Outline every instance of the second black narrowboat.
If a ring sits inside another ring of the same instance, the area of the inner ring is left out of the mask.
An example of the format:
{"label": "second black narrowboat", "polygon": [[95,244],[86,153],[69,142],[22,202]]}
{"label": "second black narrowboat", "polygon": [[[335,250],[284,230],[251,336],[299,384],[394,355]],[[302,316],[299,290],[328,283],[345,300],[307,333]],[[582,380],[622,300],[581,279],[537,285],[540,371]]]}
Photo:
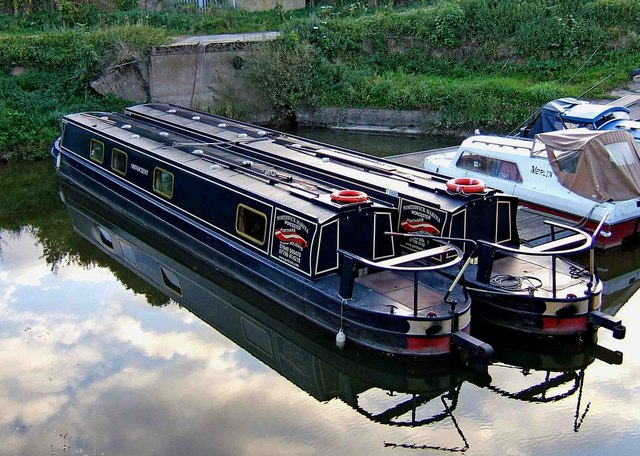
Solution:
{"label": "second black narrowboat", "polygon": [[[240,157],[247,166],[258,169],[261,162],[328,186],[341,186],[366,193],[397,208],[399,217],[394,227],[399,249],[412,254],[438,245],[433,241],[439,236],[458,237],[478,241],[477,251],[469,244],[462,246],[467,256],[473,256],[474,260],[468,268],[475,315],[500,326],[528,333],[556,336],[581,335],[600,325],[611,329],[616,337],[623,337],[625,331],[619,320],[613,319],[601,312],[602,283],[598,277],[593,259],[585,268],[566,258],[586,251],[593,257],[594,242],[600,227],[590,236],[580,229],[551,223],[551,240],[545,244],[529,247],[520,245],[517,227],[517,213],[518,199],[489,188],[479,181],[454,184],[441,176],[379,158],[222,117],[164,103],[153,103],[128,107],[124,112],[129,119],[148,122],[172,134],[189,136],[191,142],[180,143],[178,138],[174,144],[196,148],[203,145],[219,148]],[[453,279],[457,271],[446,271]]]}

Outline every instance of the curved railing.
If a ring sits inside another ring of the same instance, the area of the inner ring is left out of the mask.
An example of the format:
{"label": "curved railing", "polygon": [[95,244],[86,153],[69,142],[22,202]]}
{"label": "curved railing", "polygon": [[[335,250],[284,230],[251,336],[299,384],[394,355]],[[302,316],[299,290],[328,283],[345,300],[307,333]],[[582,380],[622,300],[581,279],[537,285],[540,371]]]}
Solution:
{"label": "curved railing", "polygon": [[[465,254],[462,249],[446,241],[450,240],[473,244],[475,249],[475,242],[463,239],[428,236],[430,239],[442,245],[432,248],[379,261],[368,259],[342,249],[338,249],[338,253],[344,257],[342,267],[340,289],[339,294],[344,299],[351,299],[353,291],[354,278],[353,271],[357,264],[378,269],[407,272],[413,272],[414,292],[413,308],[415,317],[418,312],[418,297],[419,273],[445,269],[460,264],[465,257]],[[455,307],[455,300],[450,300],[450,294],[463,276],[466,269],[472,260],[471,255],[466,255],[466,261],[461,267],[459,273],[452,282],[444,297],[444,302],[448,303]],[[406,263],[425,262],[450,253],[454,253],[455,257],[444,261],[438,260],[438,264],[426,265],[421,264],[408,266],[401,266]],[[422,237],[425,235],[389,232],[385,232],[384,235],[408,237]],[[464,291],[466,297],[466,289]]]}

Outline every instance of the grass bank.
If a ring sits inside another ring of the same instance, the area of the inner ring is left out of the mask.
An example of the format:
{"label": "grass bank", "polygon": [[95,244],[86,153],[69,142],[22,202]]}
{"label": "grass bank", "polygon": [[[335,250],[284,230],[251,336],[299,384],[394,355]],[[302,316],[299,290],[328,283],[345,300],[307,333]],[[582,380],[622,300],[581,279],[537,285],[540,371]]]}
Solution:
{"label": "grass bank", "polygon": [[280,117],[288,117],[300,107],[346,107],[432,110],[440,112],[439,126],[450,131],[479,127],[508,133],[541,104],[559,96],[578,96],[590,89],[589,97],[603,96],[608,90],[626,83],[630,69],[640,66],[640,3],[635,0],[428,0],[397,5],[390,1],[372,9],[356,2],[342,7],[329,6],[290,12],[278,10],[256,13],[215,8],[203,13],[178,9],[154,12],[131,9],[131,2],[120,2],[121,8],[99,9],[96,2],[53,2],[67,7],[40,11],[34,6],[52,3],[31,1],[32,11],[0,15],[0,100],[0,161],[12,161],[44,157],[57,131],[59,118],[63,113],[89,109],[120,110],[126,101],[99,97],[88,85],[105,67],[144,56],[152,46],[169,41],[171,36],[273,30],[281,30],[284,39],[264,49],[261,56],[246,68],[249,76],[263,91]]}

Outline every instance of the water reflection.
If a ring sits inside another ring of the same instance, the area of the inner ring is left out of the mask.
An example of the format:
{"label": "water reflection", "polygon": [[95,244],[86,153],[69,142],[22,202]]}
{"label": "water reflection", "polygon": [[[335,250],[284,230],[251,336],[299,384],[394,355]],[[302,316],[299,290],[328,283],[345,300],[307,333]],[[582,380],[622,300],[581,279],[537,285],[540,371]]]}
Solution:
{"label": "water reflection", "polygon": [[593,341],[585,342],[577,340],[560,344],[552,339],[532,338],[510,338],[504,334],[492,335],[482,333],[494,344],[495,354],[491,372],[501,369],[502,373],[486,389],[510,400],[536,404],[548,404],[573,399],[574,407],[572,431],[578,432],[588,413],[591,403],[584,400],[583,395],[587,367],[597,359],[613,365],[622,365],[622,353],[609,350],[597,345]]}
{"label": "water reflection", "polygon": [[442,136],[406,135],[396,136],[385,134],[374,134],[370,132],[358,132],[343,130],[315,128],[299,128],[293,134],[328,144],[335,144],[345,148],[362,152],[375,156],[384,157],[456,145],[460,144],[461,139],[449,136]]}

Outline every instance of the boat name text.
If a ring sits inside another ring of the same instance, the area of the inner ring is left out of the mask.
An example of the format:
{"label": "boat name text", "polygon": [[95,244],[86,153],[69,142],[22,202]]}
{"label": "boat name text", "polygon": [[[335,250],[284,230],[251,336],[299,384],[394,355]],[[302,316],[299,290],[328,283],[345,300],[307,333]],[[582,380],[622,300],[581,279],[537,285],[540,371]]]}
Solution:
{"label": "boat name text", "polygon": [[551,178],[552,176],[552,172],[547,170],[542,169],[532,164],[531,168],[530,173],[536,175],[540,175],[547,178]]}
{"label": "boat name text", "polygon": [[144,175],[146,176],[150,173],[149,172],[148,170],[137,165],[132,163],[131,165],[131,169],[132,169],[135,171],[139,172]]}
{"label": "boat name text", "polygon": [[417,205],[408,205],[403,207],[403,210],[410,211],[410,215],[417,217],[421,217],[436,221],[440,224],[442,223],[441,216],[434,212],[423,206]]}
{"label": "boat name text", "polygon": [[301,230],[308,234],[309,230],[307,226],[302,222],[298,218],[286,215],[280,215],[277,217],[277,221],[282,222],[286,226],[296,231],[300,231]]}

